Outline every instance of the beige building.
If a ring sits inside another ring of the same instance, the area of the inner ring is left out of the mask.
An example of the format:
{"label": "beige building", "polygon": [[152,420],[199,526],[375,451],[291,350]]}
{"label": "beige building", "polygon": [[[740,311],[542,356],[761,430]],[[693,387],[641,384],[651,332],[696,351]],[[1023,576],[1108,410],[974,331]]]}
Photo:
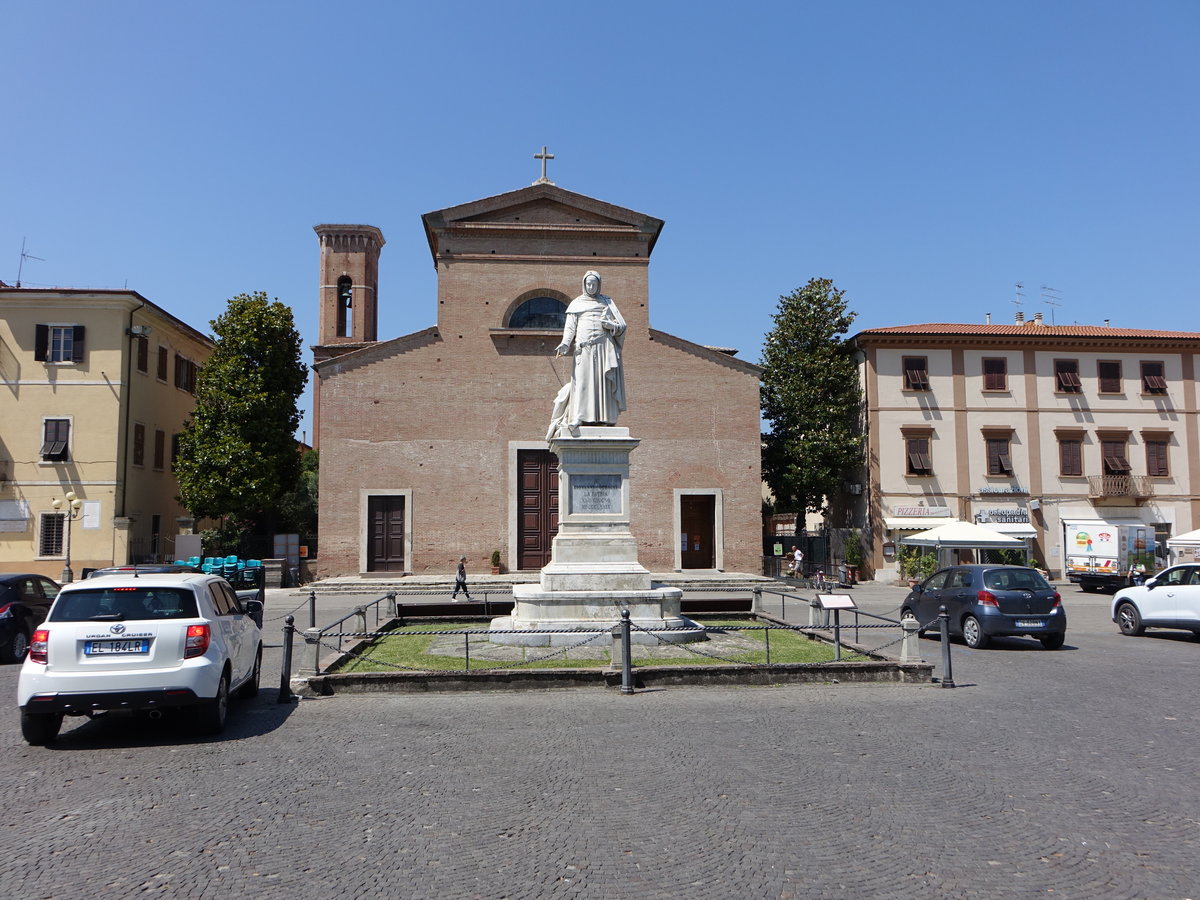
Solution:
{"label": "beige building", "polygon": [[758,571],[761,539],[759,369],[719,348],[705,347],[654,329],[650,324],[648,267],[663,221],[544,183],[427,214],[422,218],[438,280],[435,326],[390,340],[376,340],[379,253],[384,241],[378,229],[363,225],[317,225],[321,251],[320,344],[315,347],[317,443],[321,452],[319,574],[451,572],[460,553],[477,573],[497,549],[507,570],[537,570],[548,562],[557,525],[557,463],[545,441],[555,394],[570,375],[569,359],[554,360],[568,302],[580,294],[584,272],[596,269],[628,324],[623,352],[628,409],[618,421],[642,442],[631,456],[631,526],[643,564],[652,571],[695,569]]}
{"label": "beige building", "polygon": [[1122,525],[1146,526],[1161,559],[1166,538],[1200,527],[1200,434],[1197,422],[1197,362],[1200,358],[1200,333],[1043,324],[1040,316],[1010,325],[924,324],[865,330],[853,338],[860,348],[869,446],[866,515],[877,578],[896,575],[895,561],[887,554],[904,535],[956,519],[977,522],[1028,541],[1032,557],[1058,575],[1088,535]]}
{"label": "beige building", "polygon": [[[179,520],[188,514],[176,501],[177,485],[171,471],[175,437],[193,407],[196,370],[212,352],[208,338],[133,291],[11,288],[3,285],[0,290],[0,373],[5,389],[0,394],[0,571],[33,571],[58,579],[64,574],[67,555],[76,578],[86,568],[172,557]],[[72,490],[80,500],[77,517],[68,523],[65,503],[61,511],[52,506]]]}

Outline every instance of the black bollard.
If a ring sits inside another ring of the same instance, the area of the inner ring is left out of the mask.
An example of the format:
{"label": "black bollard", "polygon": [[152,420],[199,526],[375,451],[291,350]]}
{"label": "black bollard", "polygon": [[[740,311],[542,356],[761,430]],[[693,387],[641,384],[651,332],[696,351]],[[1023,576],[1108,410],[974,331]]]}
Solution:
{"label": "black bollard", "polygon": [[288,615],[285,620],[285,624],[283,628],[284,636],[283,662],[281,672],[280,685],[277,703],[289,703],[292,699],[292,694],[290,688],[290,679],[292,663],[293,640],[295,632],[294,615]]}
{"label": "black bollard", "polygon": [[621,613],[622,645],[622,676],[621,695],[632,695],[634,691],[632,680],[631,643],[631,623],[629,610],[625,609]]}
{"label": "black bollard", "polygon": [[316,597],[315,590],[310,590],[309,599],[309,628],[316,628]]}
{"label": "black bollard", "polygon": [[945,605],[941,605],[938,616],[942,649],[942,663],[943,675],[940,683],[943,688],[955,688],[952,671],[949,630],[949,614]]}

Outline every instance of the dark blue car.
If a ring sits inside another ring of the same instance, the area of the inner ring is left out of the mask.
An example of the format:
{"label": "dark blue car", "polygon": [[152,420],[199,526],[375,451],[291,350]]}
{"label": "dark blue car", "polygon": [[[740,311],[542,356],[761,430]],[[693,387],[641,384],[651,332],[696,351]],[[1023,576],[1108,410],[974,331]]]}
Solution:
{"label": "dark blue car", "polygon": [[960,635],[969,647],[980,649],[986,647],[991,638],[1003,636],[1027,636],[1037,638],[1046,649],[1059,649],[1065,641],[1066,617],[1059,593],[1034,569],[1020,566],[973,564],[954,566],[940,570],[912,589],[902,605],[901,617],[915,618],[923,630],[937,627],[936,621],[941,606],[945,605],[949,616],[949,630],[952,635]]}
{"label": "dark blue car", "polygon": [[32,633],[45,619],[50,605],[59,592],[59,585],[47,577],[35,574],[0,574],[0,663],[18,663],[24,659]]}

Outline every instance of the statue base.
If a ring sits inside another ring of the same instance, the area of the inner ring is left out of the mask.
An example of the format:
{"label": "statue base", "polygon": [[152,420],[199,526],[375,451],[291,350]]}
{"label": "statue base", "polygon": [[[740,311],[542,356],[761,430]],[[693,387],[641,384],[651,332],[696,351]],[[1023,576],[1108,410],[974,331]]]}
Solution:
{"label": "statue base", "polygon": [[[627,429],[614,426],[582,426],[573,434],[560,434],[549,442],[559,461],[559,531],[553,542],[551,562],[542,569],[539,585],[515,585],[513,614],[492,620],[492,631],[561,633],[490,635],[492,643],[522,646],[562,646],[582,643],[586,636],[568,631],[610,629],[620,622],[622,609],[628,609],[634,626],[630,641],[641,644],[676,643],[706,639],[702,627],[680,615],[682,589],[652,585],[650,574],[638,561],[636,542],[629,528],[629,455],[640,442],[630,437]],[[653,635],[640,630],[673,629]],[[603,638],[597,636],[595,643],[602,646]]]}

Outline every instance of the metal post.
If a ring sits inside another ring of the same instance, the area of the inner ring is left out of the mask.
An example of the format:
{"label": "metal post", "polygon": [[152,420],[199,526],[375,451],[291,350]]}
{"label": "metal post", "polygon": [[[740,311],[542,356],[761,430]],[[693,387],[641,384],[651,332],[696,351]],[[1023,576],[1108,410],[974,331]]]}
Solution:
{"label": "metal post", "polygon": [[631,623],[629,610],[625,609],[621,611],[622,655],[622,676],[621,695],[632,695],[634,691],[632,679],[631,640]]}
{"label": "metal post", "polygon": [[470,668],[469,634],[464,633],[464,647],[465,671],[469,672]]}
{"label": "metal post", "polygon": [[949,635],[949,615],[946,607],[943,603],[940,607],[938,616],[942,649],[942,663],[943,675],[940,683],[943,688],[954,688],[955,684],[953,679]]}
{"label": "metal post", "polygon": [[315,590],[310,590],[309,597],[309,628],[311,629],[316,627],[316,597]]}
{"label": "metal post", "polygon": [[836,608],[833,610],[834,616],[834,632],[835,654],[835,661],[841,661],[840,622],[840,610]]}
{"label": "metal post", "polygon": [[771,661],[770,656],[770,633],[771,629],[768,625],[764,632],[766,655],[766,664],[769,665]]}
{"label": "metal post", "polygon": [[294,615],[288,615],[285,619],[285,624],[283,628],[284,636],[283,659],[277,703],[287,703],[291,701],[292,695],[290,688],[294,634],[295,634]]}
{"label": "metal post", "polygon": [[300,674],[307,676],[320,674],[321,633],[316,627],[305,629],[304,638],[309,655],[308,660],[310,665],[301,667]]}
{"label": "metal post", "polygon": [[752,615],[758,615],[762,610],[762,588],[757,586],[753,588],[752,607]]}

